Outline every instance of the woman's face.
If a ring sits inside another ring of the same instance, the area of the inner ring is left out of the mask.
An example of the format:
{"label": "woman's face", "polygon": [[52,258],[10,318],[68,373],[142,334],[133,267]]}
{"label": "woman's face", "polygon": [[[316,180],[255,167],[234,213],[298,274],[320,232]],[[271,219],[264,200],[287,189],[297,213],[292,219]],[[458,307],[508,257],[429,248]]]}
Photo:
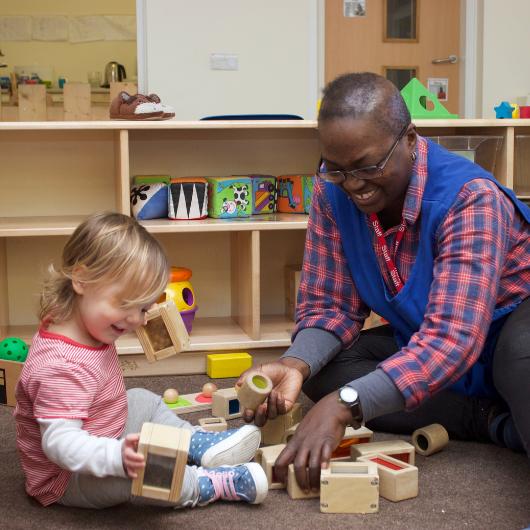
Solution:
{"label": "woman's face", "polygon": [[[353,170],[380,164],[387,157],[398,137],[382,130],[368,118],[359,119],[337,118],[319,124],[319,135],[322,156],[328,171],[341,170]],[[381,175],[369,180],[362,180],[350,175],[340,186],[360,210],[367,214],[373,213],[401,211],[409,182],[413,163],[411,156],[416,144],[416,132],[411,124],[405,134],[399,139],[391,156],[388,160]]]}

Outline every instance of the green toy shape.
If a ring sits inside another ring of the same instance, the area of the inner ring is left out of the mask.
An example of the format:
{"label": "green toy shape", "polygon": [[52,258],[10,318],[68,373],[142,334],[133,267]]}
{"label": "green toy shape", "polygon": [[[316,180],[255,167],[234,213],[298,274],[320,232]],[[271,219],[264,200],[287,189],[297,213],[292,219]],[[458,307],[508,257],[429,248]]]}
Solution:
{"label": "green toy shape", "polygon": [[[443,106],[435,95],[428,91],[426,87],[416,78],[412,78],[406,86],[401,90],[401,94],[409,110],[412,119],[454,119],[458,118],[458,114],[452,114]],[[432,110],[427,110],[427,100],[431,102],[433,106]]]}
{"label": "green toy shape", "polygon": [[19,362],[24,362],[26,359],[28,351],[28,347],[26,343],[19,338],[15,337],[8,337],[0,342],[0,359]]}

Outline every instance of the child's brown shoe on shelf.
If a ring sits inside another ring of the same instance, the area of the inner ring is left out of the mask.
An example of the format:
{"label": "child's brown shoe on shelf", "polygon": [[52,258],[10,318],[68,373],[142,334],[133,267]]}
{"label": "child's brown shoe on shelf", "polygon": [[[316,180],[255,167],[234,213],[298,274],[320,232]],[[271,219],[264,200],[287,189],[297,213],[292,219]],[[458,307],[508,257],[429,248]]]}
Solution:
{"label": "child's brown shoe on shelf", "polygon": [[153,93],[153,94],[148,94],[147,99],[155,103],[159,104],[164,113],[162,119],[170,119],[176,116],[173,108],[170,106],[161,103],[161,101],[158,95]]}
{"label": "child's brown shoe on shelf", "polygon": [[160,104],[152,101],[147,97],[141,94],[131,95],[126,92],[121,91],[114,99],[111,103],[109,112],[110,114],[110,119],[127,120],[159,120],[164,119],[164,112]]}

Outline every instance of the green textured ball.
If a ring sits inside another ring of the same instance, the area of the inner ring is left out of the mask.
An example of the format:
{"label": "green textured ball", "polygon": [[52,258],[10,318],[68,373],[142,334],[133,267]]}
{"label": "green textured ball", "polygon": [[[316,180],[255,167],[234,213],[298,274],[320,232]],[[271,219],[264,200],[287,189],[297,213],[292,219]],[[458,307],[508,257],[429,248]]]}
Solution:
{"label": "green textured ball", "polygon": [[8,337],[0,342],[0,359],[13,361],[20,362],[24,362],[26,359],[28,351],[28,347],[26,343],[19,338],[15,337]]}

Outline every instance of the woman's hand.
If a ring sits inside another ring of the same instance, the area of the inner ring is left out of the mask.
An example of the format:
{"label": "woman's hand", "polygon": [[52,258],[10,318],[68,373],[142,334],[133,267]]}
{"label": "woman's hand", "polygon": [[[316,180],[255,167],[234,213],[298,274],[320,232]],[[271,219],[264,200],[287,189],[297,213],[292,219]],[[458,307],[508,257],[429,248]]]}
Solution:
{"label": "woman's hand", "polygon": [[140,434],[136,433],[137,434],[128,434],[125,438],[122,445],[122,459],[123,467],[129,478],[133,479],[137,478],[139,470],[145,467],[145,460],[143,454],[137,453]]}
{"label": "woman's hand", "polygon": [[[282,358],[281,360],[261,365],[258,371],[263,373],[269,377],[273,384],[273,389],[267,400],[254,411],[247,409],[243,412],[243,417],[246,422],[254,421],[257,426],[261,426],[265,424],[268,419],[274,419],[277,415],[284,414],[290,410],[296,401],[300,393],[303,381],[309,374],[309,368],[307,364],[302,361],[295,358]],[[241,375],[235,386],[241,386],[244,380],[249,370]]]}
{"label": "woman's hand", "polygon": [[318,490],[320,483],[320,472],[322,468],[327,468],[332,454],[343,438],[346,426],[352,421],[351,411],[339,401],[338,391],[334,391],[323,398],[311,408],[298,427],[287,445],[277,459],[274,470],[279,481],[286,482],[288,464],[294,463],[295,474],[297,482],[301,489],[307,492],[311,489]]}

